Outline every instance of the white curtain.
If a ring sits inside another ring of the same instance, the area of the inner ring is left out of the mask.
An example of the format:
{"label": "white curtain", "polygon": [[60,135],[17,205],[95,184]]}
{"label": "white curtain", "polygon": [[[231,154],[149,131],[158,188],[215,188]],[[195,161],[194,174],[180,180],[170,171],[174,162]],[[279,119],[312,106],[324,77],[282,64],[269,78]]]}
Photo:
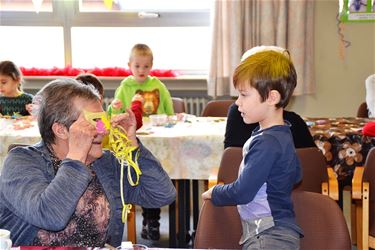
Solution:
{"label": "white curtain", "polygon": [[263,45],[274,45],[283,47],[289,50],[297,72],[298,82],[294,94],[299,95],[315,92],[314,73],[314,0],[215,0],[213,9],[212,20],[212,43],[211,60],[208,81],[208,95],[215,97],[227,95],[235,96],[238,94],[233,87],[232,82],[233,71],[238,64],[243,53],[254,46]]}

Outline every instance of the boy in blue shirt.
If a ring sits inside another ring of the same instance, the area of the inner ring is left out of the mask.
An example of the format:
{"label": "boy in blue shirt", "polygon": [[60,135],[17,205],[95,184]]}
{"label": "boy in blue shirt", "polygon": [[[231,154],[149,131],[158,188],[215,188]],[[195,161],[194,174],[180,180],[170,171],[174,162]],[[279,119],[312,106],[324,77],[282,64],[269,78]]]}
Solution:
{"label": "boy in blue shirt", "polygon": [[202,194],[202,199],[211,199],[216,206],[237,205],[241,219],[243,232],[240,242],[243,249],[299,249],[299,239],[303,232],[296,223],[291,196],[293,186],[301,180],[302,172],[295,149],[289,123],[283,120],[283,110],[287,105],[297,82],[297,78],[295,69],[287,51],[281,53],[270,50],[255,53],[240,63],[235,70],[233,80],[235,88],[240,92],[236,103],[243,119],[246,124],[259,122],[259,127],[255,129],[243,148],[243,160],[241,164],[238,178],[235,182],[224,185],[217,185]]}

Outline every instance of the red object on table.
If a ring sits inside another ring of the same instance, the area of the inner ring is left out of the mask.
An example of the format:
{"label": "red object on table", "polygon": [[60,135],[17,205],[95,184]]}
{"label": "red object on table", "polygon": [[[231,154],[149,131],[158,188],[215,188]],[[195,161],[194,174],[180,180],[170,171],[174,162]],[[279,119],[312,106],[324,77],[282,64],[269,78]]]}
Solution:
{"label": "red object on table", "polygon": [[369,122],[367,123],[366,123],[362,130],[362,134],[366,136],[369,136],[374,137],[375,135],[375,122]]}

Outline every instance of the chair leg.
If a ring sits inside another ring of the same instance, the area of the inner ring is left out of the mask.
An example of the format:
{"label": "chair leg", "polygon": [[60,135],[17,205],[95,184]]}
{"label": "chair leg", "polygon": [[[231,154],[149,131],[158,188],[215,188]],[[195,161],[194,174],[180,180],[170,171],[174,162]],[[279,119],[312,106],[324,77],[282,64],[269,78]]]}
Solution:
{"label": "chair leg", "polygon": [[136,242],[136,216],[135,205],[132,205],[132,207],[130,212],[128,215],[127,227],[128,233],[128,241],[131,241],[134,245]]}
{"label": "chair leg", "polygon": [[351,227],[352,237],[352,244],[355,245],[357,244],[357,229],[356,225],[357,226],[356,210],[356,206],[357,205],[353,204],[351,206],[351,219],[352,223]]}
{"label": "chair leg", "polygon": [[357,232],[356,236],[357,242],[357,250],[361,250],[363,249],[362,238],[362,203],[363,202],[360,201],[356,202],[356,226]]}
{"label": "chair leg", "polygon": [[350,236],[351,240],[353,238],[352,225],[352,216],[351,207],[352,209],[351,188],[347,186],[343,188],[343,212],[344,216],[348,229]]}
{"label": "chair leg", "polygon": [[363,182],[363,186],[362,209],[362,246],[364,250],[370,249],[369,248],[369,183],[367,182]]}

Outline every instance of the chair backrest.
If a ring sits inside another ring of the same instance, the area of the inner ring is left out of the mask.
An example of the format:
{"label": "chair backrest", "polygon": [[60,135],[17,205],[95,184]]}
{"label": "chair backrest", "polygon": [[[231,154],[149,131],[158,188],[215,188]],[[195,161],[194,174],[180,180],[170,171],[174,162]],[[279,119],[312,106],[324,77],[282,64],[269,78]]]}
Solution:
{"label": "chair backrest", "polygon": [[[301,249],[351,249],[351,243],[349,234],[343,214],[336,202],[329,197],[321,194],[298,190],[294,190],[292,194],[292,198],[297,222],[304,232],[304,236],[301,240]],[[210,200],[206,200],[203,204],[200,212],[194,245],[194,248],[207,249],[207,248],[226,249],[241,249],[238,243],[242,233],[242,229],[239,215],[236,206],[228,206],[220,207],[214,206]]]}
{"label": "chair backrest", "polygon": [[227,117],[228,110],[231,104],[235,102],[235,100],[231,100],[212,100],[207,103],[202,112],[201,116],[206,117],[210,116],[213,117]]}
{"label": "chair backrest", "polygon": [[176,113],[185,113],[186,111],[185,107],[185,103],[183,99],[178,97],[174,97],[170,98],[172,99],[174,111]]}
{"label": "chair backrest", "polygon": [[375,236],[375,147],[374,147],[369,150],[366,160],[363,175],[363,181],[365,182],[369,182],[369,235],[374,236]]}
{"label": "chair backrest", "polygon": [[218,174],[217,178],[218,182],[222,182],[226,184],[230,183],[236,180],[238,176],[239,167],[241,163],[243,157],[242,154],[242,147],[229,147],[224,150],[221,160],[218,172]]}
{"label": "chair backrest", "polygon": [[194,244],[194,248],[205,249],[241,249],[239,242],[242,232],[242,228],[240,218],[236,206],[226,206],[220,207],[214,206],[210,200],[207,200],[203,202],[200,212],[198,223],[196,231]]}
{"label": "chair backrest", "polygon": [[299,158],[301,165],[303,173],[303,178],[302,182],[297,185],[295,189],[306,191],[318,193],[322,193],[322,188],[321,186],[322,182],[327,182],[328,180],[327,167],[324,155],[322,153],[318,148],[314,147],[307,148],[299,148],[295,150]]}
{"label": "chair backrest", "polygon": [[357,117],[364,118],[368,118],[368,111],[367,104],[366,102],[362,102],[358,108],[357,113]]}
{"label": "chair backrest", "polygon": [[336,202],[328,196],[317,193],[303,191],[297,190],[293,190],[292,197],[297,223],[302,229],[304,233],[304,237],[301,240],[301,249],[340,249],[344,250],[346,249],[351,250],[351,242],[349,233],[344,216],[340,208]]}
{"label": "chair backrest", "polygon": [[[300,160],[304,177],[301,183],[296,186],[296,189],[306,191],[312,192],[321,193],[322,189],[321,184],[328,181],[327,168],[325,158],[319,149],[315,147],[311,147],[309,148],[302,148],[296,149],[297,154]],[[224,150],[221,160],[218,172],[217,181],[226,184],[230,183],[236,180],[238,176],[239,167],[243,157],[242,154],[242,147],[229,147]]]}

